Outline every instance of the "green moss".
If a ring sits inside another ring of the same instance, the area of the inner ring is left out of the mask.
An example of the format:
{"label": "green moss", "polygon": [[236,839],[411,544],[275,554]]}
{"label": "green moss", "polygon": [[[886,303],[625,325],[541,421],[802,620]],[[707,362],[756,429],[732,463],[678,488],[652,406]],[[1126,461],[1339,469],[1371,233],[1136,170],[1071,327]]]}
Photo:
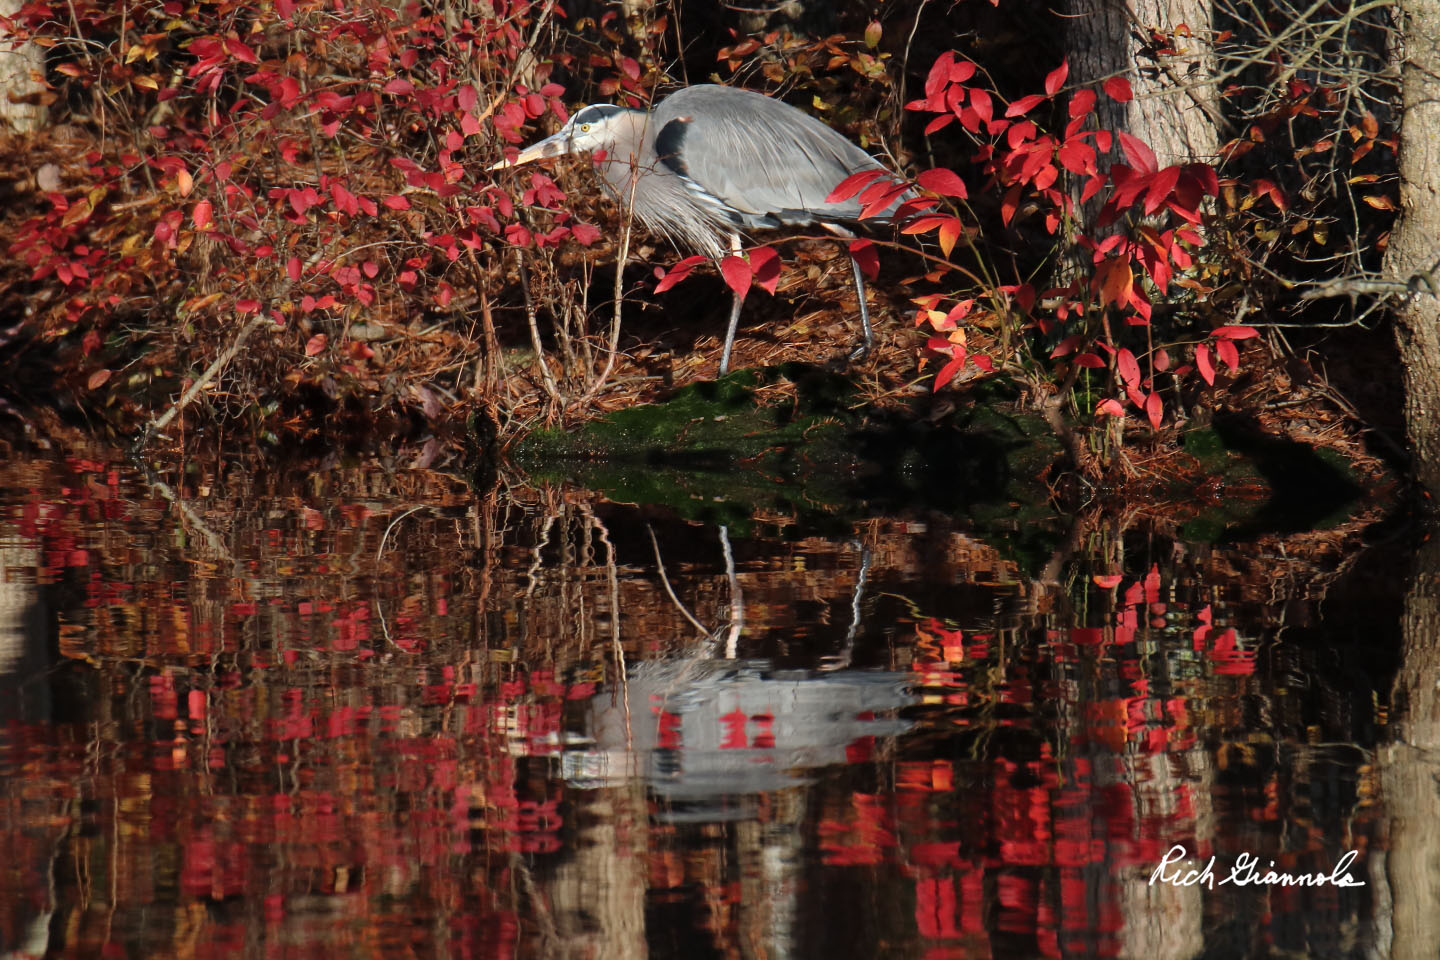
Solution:
{"label": "green moss", "polygon": [[[1016,388],[998,376],[976,386],[947,412],[937,412],[933,396],[917,397],[910,409],[897,412],[867,408],[847,378],[810,365],[793,364],[734,373],[718,381],[686,386],[664,402],[626,409],[572,431],[538,431],[524,440],[513,458],[532,478],[579,483],[617,501],[666,506],[686,518],[727,524],[741,536],[758,511],[780,511],[796,517],[808,531],[843,530],[866,516],[938,512],[965,517],[979,534],[1027,569],[1048,559],[1067,526],[1039,478],[1061,455],[1060,445],[1044,420],[1016,407]],[[1262,531],[1304,529],[1341,521],[1354,510],[1361,492],[1349,464],[1337,454],[1265,435],[1242,422],[1230,421],[1187,431],[1180,440],[1209,482],[1247,494],[1215,497],[1215,505],[1184,525],[1182,536],[1196,540],[1236,539]],[[761,388],[785,380],[794,385],[779,402],[765,402]]]}
{"label": "green moss", "polygon": [[[717,382],[689,385],[664,402],[621,411],[571,432],[541,430],[522,442],[515,459],[532,477],[579,482],[616,500],[668,506],[686,517],[735,523],[761,509],[781,510],[840,528],[866,515],[940,509],[1018,528],[1050,515],[1047,490],[1035,478],[1060,452],[1044,421],[1002,409],[1016,393],[1008,384],[989,385],[945,417],[928,417],[929,396],[916,400],[917,409],[899,414],[877,412],[858,401],[853,384],[844,377],[809,365],[791,364],[771,369],[739,371]],[[760,404],[755,391],[782,378],[795,386],[782,402]]]}

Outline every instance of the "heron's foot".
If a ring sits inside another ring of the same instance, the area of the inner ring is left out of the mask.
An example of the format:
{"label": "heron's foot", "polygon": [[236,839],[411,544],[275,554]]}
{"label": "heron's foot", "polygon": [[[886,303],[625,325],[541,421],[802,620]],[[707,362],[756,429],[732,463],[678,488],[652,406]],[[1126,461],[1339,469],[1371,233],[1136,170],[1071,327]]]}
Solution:
{"label": "heron's foot", "polygon": [[837,373],[845,373],[852,364],[864,361],[870,354],[872,346],[863,342],[858,343],[848,352],[833,354],[826,362],[824,366],[829,371]]}

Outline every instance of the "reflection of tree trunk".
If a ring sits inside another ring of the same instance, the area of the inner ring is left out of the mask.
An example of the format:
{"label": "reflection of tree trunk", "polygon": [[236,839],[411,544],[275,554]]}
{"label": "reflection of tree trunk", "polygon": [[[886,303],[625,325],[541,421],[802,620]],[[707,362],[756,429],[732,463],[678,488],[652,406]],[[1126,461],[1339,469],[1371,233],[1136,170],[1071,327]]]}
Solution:
{"label": "reflection of tree trunk", "polygon": [[[1127,872],[1118,881],[1118,906],[1124,925],[1117,933],[1120,957],[1132,960],[1188,960],[1204,952],[1203,913],[1205,891],[1199,886],[1179,887],[1164,883],[1149,884],[1153,863]],[[1188,790],[1195,815],[1193,844],[1187,843],[1191,859],[1184,869],[1200,869],[1204,862],[1197,856],[1200,848],[1214,848],[1215,828],[1213,805],[1214,766],[1209,751],[1199,746],[1185,754],[1165,753],[1133,756],[1127,759],[1128,778],[1137,795],[1136,810],[1141,823],[1173,820],[1182,791]]]}
{"label": "reflection of tree trunk", "polygon": [[648,885],[646,856],[649,814],[643,784],[637,779],[620,786],[575,793],[574,819],[580,826],[573,858],[557,869],[547,894],[554,911],[554,935],[558,940],[545,945],[545,956],[558,958],[577,957],[643,958],[647,955],[645,909]]}
{"label": "reflection of tree trunk", "polygon": [[1384,755],[1383,787],[1390,820],[1388,878],[1393,904],[1393,958],[1434,957],[1440,938],[1440,918],[1435,909],[1440,902],[1440,689],[1436,689],[1440,673],[1440,537],[1431,537],[1419,550],[1402,617],[1402,660],[1392,695],[1399,735]]}
{"label": "reflection of tree trunk", "polygon": [[[1401,214],[1390,237],[1385,272],[1399,280],[1429,274],[1431,284],[1440,283],[1434,276],[1440,263],[1440,142],[1440,33],[1440,0],[1403,0],[1399,5],[1403,20],[1402,110],[1399,159]],[[1432,286],[1420,283],[1418,292],[1396,313],[1396,335],[1403,370],[1407,429],[1416,460],[1416,476],[1432,496],[1440,496],[1440,329],[1440,298]]]}

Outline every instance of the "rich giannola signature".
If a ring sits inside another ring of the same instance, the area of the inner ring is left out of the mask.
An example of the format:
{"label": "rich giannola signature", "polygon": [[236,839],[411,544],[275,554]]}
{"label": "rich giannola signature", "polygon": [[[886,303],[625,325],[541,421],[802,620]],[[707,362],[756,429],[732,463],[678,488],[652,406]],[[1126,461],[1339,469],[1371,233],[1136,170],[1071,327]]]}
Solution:
{"label": "rich giannola signature", "polygon": [[1181,887],[1201,885],[1213,890],[1217,885],[1254,886],[1268,885],[1285,886],[1315,886],[1358,887],[1367,885],[1349,874],[1348,869],[1359,853],[1354,850],[1345,853],[1328,873],[1290,873],[1276,870],[1273,859],[1266,868],[1261,866],[1259,858],[1244,852],[1238,855],[1227,876],[1219,877],[1216,872],[1216,858],[1212,855],[1203,867],[1185,866],[1190,857],[1184,845],[1176,844],[1170,848],[1150,876],[1149,885],[1160,883]]}

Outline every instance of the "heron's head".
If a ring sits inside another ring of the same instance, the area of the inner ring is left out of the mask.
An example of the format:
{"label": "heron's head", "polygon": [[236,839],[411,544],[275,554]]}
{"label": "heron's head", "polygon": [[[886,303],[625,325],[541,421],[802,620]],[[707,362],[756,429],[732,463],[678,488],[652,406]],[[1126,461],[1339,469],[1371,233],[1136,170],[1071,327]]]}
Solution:
{"label": "heron's head", "polygon": [[555,134],[520,150],[513,160],[508,160],[492,165],[491,170],[519,165],[539,159],[611,148],[619,134],[617,116],[631,112],[627,108],[606,104],[596,104],[583,107]]}

